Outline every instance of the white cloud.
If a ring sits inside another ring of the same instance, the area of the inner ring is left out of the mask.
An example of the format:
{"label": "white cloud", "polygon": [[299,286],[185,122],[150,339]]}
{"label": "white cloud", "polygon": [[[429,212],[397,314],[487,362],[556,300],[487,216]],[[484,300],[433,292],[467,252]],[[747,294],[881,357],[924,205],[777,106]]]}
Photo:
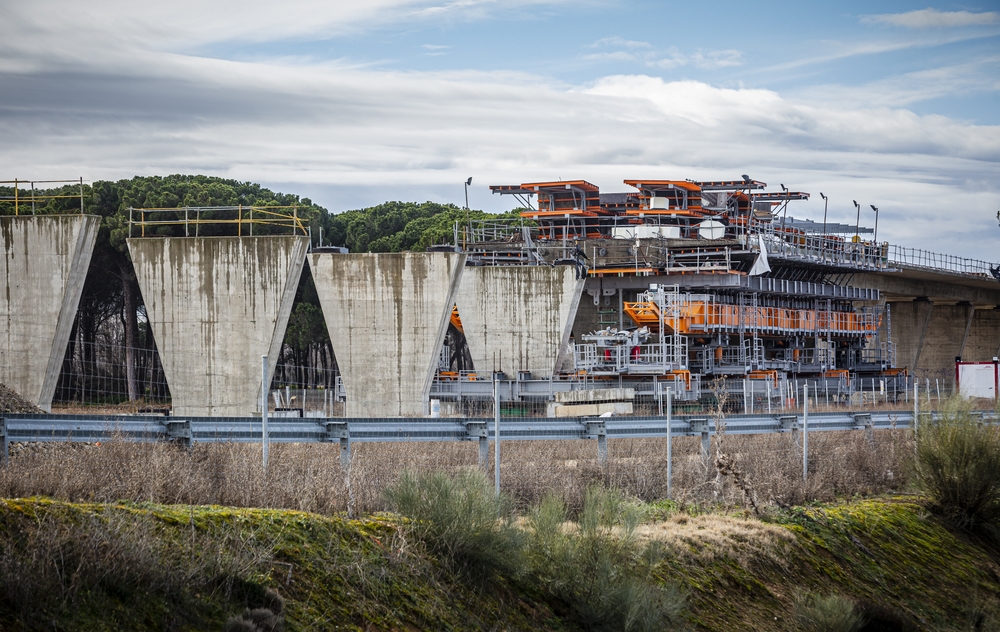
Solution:
{"label": "white cloud", "polygon": [[[698,81],[672,81],[639,74],[609,76],[583,86],[560,85],[547,78],[508,72],[393,72],[332,62],[235,62],[156,51],[139,30],[122,35],[93,40],[85,46],[52,47],[58,32],[32,31],[32,37],[0,38],[0,138],[4,139],[0,171],[12,178],[123,178],[138,174],[205,173],[301,188],[333,210],[379,203],[388,197],[423,200],[454,190],[458,202],[466,176],[474,176],[480,203],[498,209],[506,201],[488,195],[482,185],[563,177],[583,177],[609,190],[623,190],[625,177],[730,178],[746,172],[759,179],[832,196],[831,220],[848,221],[850,198],[880,206],[880,236],[929,249],[994,259],[999,249],[994,216],[1000,191],[1000,126],[975,126],[940,116],[922,116],[883,103],[876,107],[829,93],[815,100],[793,99],[772,90],[720,88]],[[675,56],[688,65],[737,63],[738,51],[661,51],[621,44],[594,54],[631,53],[643,64]],[[941,226],[942,211],[965,218],[967,227]],[[94,22],[80,27],[92,34],[102,29]],[[313,191],[334,191],[328,201]]]}
{"label": "white cloud", "polygon": [[868,23],[880,23],[910,28],[924,29],[931,28],[954,27],[989,25],[1000,23],[1000,13],[994,12],[973,13],[968,11],[943,12],[933,8],[927,8],[903,13],[863,16],[862,21]]}
{"label": "white cloud", "polygon": [[628,40],[615,35],[611,37],[606,37],[598,40],[589,46],[594,48],[608,46],[619,47],[633,49],[648,49],[653,47],[649,42],[642,41]]}

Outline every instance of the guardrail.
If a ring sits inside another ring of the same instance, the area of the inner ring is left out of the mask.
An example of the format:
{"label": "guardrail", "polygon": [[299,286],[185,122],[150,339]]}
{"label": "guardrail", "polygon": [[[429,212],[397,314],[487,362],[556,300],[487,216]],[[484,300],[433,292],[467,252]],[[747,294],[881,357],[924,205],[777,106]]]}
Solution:
{"label": "guardrail", "polygon": [[[183,444],[223,442],[258,443],[264,439],[261,418],[188,417],[105,415],[55,415],[6,413],[0,420],[0,438],[6,463],[9,442],[39,442],[170,441]],[[485,462],[488,442],[495,438],[494,418],[342,418],[268,419],[268,441],[291,443],[340,443],[342,462],[349,461],[351,442],[431,442],[474,441],[479,442],[480,460]],[[667,418],[659,416],[634,417],[526,418],[500,418],[501,440],[546,440],[597,439],[599,460],[606,460],[606,442],[608,438],[667,438]],[[835,431],[910,428],[915,414],[910,411],[809,412],[808,431]],[[800,412],[778,412],[767,415],[730,415],[724,419],[725,434],[766,434],[798,431],[803,428],[804,414]],[[673,415],[670,421],[671,436],[700,436],[706,454],[710,435],[717,434],[716,419],[703,415]],[[995,411],[975,411],[983,422],[1000,423],[1000,417]],[[939,419],[938,413],[920,412],[919,422]]]}
{"label": "guardrail", "polygon": [[992,264],[990,262],[966,258],[918,249],[892,245],[888,258],[890,263],[898,264],[931,270],[942,270],[957,273],[1000,279],[995,275],[1000,274],[1000,263]]}

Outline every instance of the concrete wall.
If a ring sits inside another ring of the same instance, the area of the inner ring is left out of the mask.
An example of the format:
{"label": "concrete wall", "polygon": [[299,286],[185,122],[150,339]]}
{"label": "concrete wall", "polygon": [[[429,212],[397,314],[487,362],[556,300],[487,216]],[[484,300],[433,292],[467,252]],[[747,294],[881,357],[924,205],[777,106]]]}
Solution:
{"label": "concrete wall", "polygon": [[348,416],[410,416],[426,414],[429,393],[465,262],[465,255],[448,253],[340,254],[312,253],[308,260],[346,391]]}
{"label": "concrete wall", "polygon": [[1000,309],[993,308],[981,309],[976,309],[969,331],[965,346],[961,354],[964,361],[976,362],[991,361],[993,357],[1000,357]]}
{"label": "concrete wall", "polygon": [[0,381],[46,410],[50,409],[61,365],[84,286],[100,223],[100,217],[92,215],[48,215],[32,216],[0,217],[0,239],[3,255],[0,263],[0,342]]}
{"label": "concrete wall", "polygon": [[[993,329],[1000,321],[993,310],[976,310],[973,314],[971,305],[933,303],[926,300],[891,302],[892,338],[897,346],[897,366],[908,368],[912,374],[922,378],[950,379],[954,377],[955,356],[970,360],[990,360],[996,353],[996,347],[990,353],[987,348],[994,343],[1000,345],[1000,333]],[[966,338],[967,325],[970,333]],[[973,319],[969,326],[970,313]]]}
{"label": "concrete wall", "polygon": [[546,378],[553,374],[568,341],[585,281],[577,278],[573,266],[497,266],[493,267],[470,267],[465,270],[456,300],[468,346],[477,372],[484,374],[495,369],[504,371],[510,377],[516,377],[518,371],[531,371],[534,377]]}
{"label": "concrete wall", "polygon": [[138,238],[127,241],[171,394],[174,416],[247,416],[259,410],[262,355],[268,355],[271,375],[282,342],[308,246],[307,237],[285,236],[258,237]]}

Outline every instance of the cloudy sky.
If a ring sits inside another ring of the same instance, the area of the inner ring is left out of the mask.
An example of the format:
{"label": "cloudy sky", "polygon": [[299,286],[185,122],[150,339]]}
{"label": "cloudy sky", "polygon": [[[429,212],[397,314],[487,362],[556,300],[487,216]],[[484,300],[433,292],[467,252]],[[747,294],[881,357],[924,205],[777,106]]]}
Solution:
{"label": "cloudy sky", "polygon": [[271,188],[308,196],[334,212],[395,199],[463,203],[463,180],[473,176],[469,205],[496,212],[513,206],[510,199],[490,195],[487,185],[553,179],[586,179],[609,191],[626,190],[622,178],[727,179],[746,173],[758,180],[812,193],[813,199],[791,207],[790,214],[822,220],[821,190],[830,198],[830,220],[855,223],[854,199],[863,205],[862,225],[875,223],[869,203],[880,207],[879,236],[894,243],[994,261],[1000,257],[1000,8],[995,4],[884,2],[707,2],[491,0],[239,1],[38,0],[0,3],[0,179],[117,179],[140,175],[200,173],[260,182]]}

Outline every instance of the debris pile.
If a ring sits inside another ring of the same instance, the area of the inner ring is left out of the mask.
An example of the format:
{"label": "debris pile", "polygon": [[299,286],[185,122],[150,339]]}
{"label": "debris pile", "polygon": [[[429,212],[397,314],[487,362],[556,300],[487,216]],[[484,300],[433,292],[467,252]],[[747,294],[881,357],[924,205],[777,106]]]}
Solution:
{"label": "debris pile", "polygon": [[35,413],[43,413],[45,412],[0,382],[0,412]]}

